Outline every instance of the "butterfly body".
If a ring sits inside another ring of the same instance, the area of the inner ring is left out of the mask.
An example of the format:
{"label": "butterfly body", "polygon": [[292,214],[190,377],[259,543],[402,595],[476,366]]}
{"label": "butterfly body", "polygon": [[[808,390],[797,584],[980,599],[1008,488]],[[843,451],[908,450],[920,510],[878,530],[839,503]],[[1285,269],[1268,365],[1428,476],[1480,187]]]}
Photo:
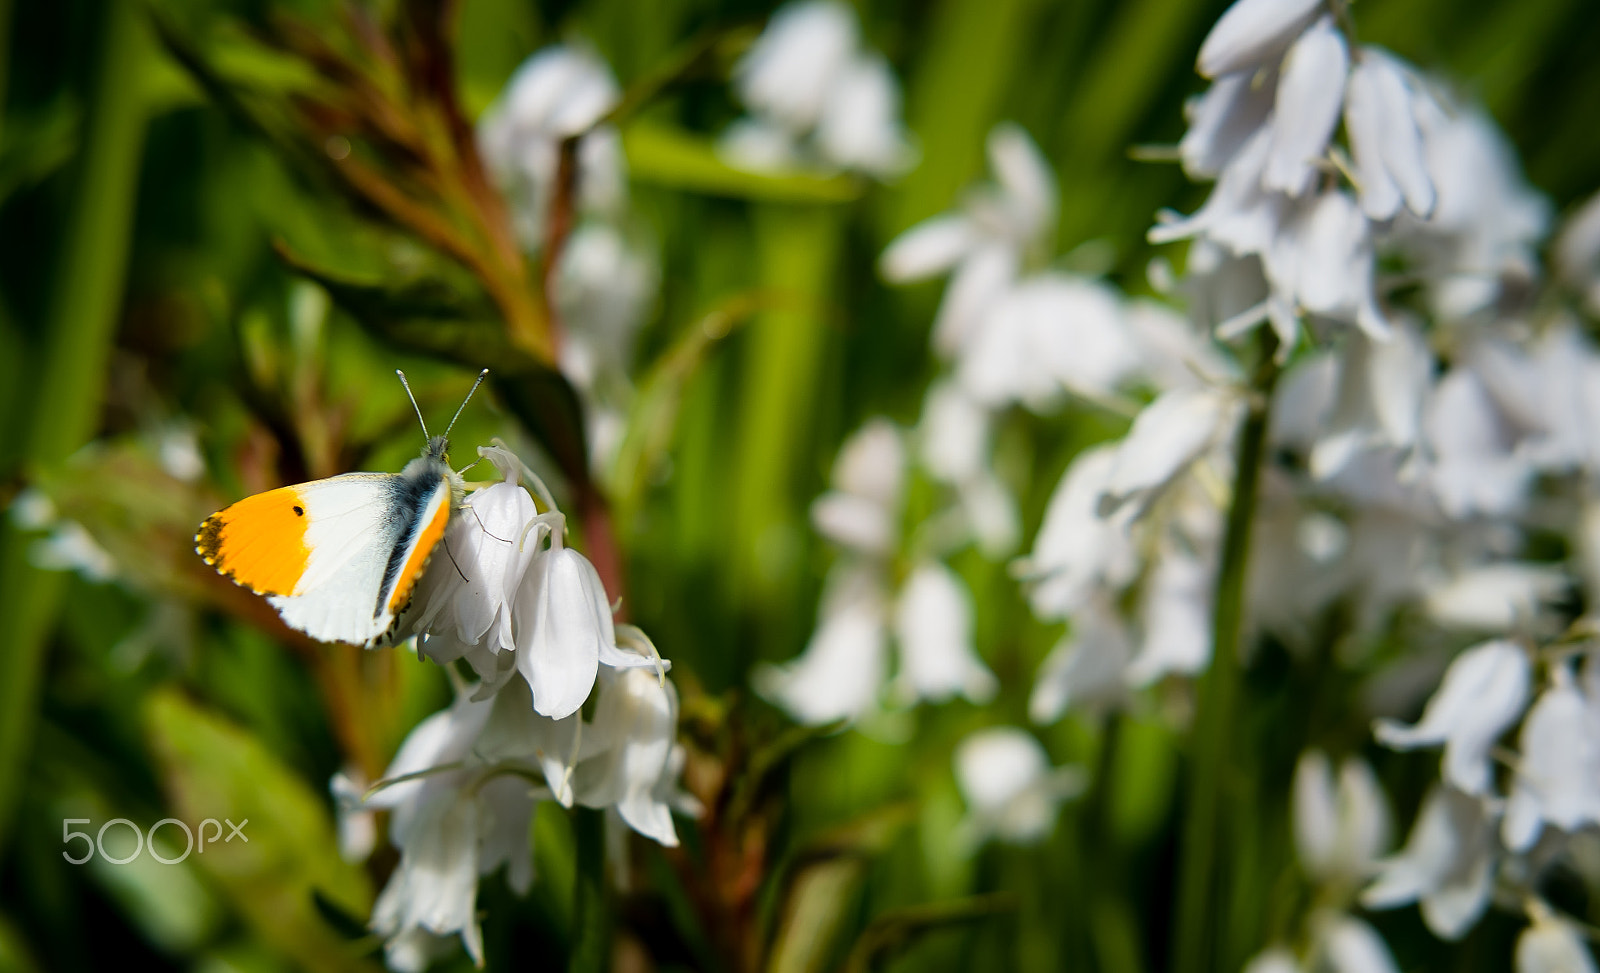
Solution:
{"label": "butterfly body", "polygon": [[432,437],[422,455],[396,473],[352,473],[284,487],[248,497],[206,518],[196,535],[196,550],[207,563],[237,583],[267,598],[287,624],[319,640],[370,646],[384,641],[392,632],[447,525],[452,511],[461,505],[465,489],[462,477],[450,468],[446,458],[447,438]]}

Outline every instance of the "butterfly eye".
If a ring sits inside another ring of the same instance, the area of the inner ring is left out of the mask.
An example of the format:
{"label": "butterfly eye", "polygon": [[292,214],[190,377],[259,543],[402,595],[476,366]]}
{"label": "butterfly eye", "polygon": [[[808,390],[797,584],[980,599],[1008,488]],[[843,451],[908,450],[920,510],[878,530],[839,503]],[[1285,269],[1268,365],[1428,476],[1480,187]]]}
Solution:
{"label": "butterfly eye", "polygon": [[292,509],[296,516],[304,516],[304,508],[298,505],[294,505]]}

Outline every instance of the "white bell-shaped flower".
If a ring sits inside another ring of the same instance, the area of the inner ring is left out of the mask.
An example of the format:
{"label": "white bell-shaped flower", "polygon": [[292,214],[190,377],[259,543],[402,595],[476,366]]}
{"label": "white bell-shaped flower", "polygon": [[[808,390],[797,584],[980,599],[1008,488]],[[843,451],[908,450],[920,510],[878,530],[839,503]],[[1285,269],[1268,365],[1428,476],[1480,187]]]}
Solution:
{"label": "white bell-shaped flower", "polygon": [[1495,399],[1520,424],[1537,431],[1515,447],[1539,468],[1563,472],[1580,467],[1591,474],[1600,473],[1600,352],[1582,331],[1568,322],[1548,327],[1525,356],[1520,349],[1499,355],[1482,354],[1494,348],[1505,350],[1509,342],[1475,345],[1474,369],[1490,387]]}
{"label": "white bell-shaped flower", "polygon": [[934,322],[932,344],[936,352],[947,358],[957,356],[982,330],[989,310],[1006,294],[1019,275],[1025,257],[1040,247],[1054,223],[1057,205],[1054,177],[1048,164],[1025,130],[1013,124],[1003,123],[991,130],[986,143],[988,161],[996,181],[969,193],[961,212],[938,215],[907,230],[885,249],[879,264],[881,274],[890,282],[903,283],[953,271]]}
{"label": "white bell-shaped flower", "polygon": [[615,634],[611,608],[602,583],[592,564],[580,553],[567,547],[550,547],[535,557],[517,594],[516,608],[517,620],[517,667],[532,689],[534,711],[556,720],[569,716],[583,705],[594,685],[603,651],[615,652]]}
{"label": "white bell-shaped flower", "polygon": [[1426,219],[1433,211],[1436,195],[1428,168],[1421,135],[1411,108],[1417,96],[1408,71],[1399,61],[1380,48],[1368,45],[1361,48],[1346,88],[1344,118],[1359,181],[1362,211],[1374,222],[1392,219],[1403,206],[1419,218]]}
{"label": "white bell-shaped flower", "polygon": [[510,198],[518,236],[530,250],[542,246],[548,207],[559,167],[560,145],[565,138],[586,133],[578,149],[579,203],[586,209],[612,212],[625,201],[626,185],[620,139],[614,129],[606,126],[590,131],[620,98],[620,90],[607,65],[592,52],[578,47],[557,45],[539,51],[520,66],[497,101],[481,116],[476,139],[487,167]]}
{"label": "white bell-shaped flower", "polygon": [[1294,210],[1264,253],[1264,265],[1275,296],[1289,311],[1295,308],[1336,320],[1352,323],[1374,338],[1387,339],[1391,328],[1378,304],[1375,287],[1375,253],[1371,226],[1351,196],[1342,190],[1329,190],[1308,199]]}
{"label": "white bell-shaped flower", "polygon": [[[475,911],[478,877],[503,862],[518,827],[525,836],[534,799],[525,781],[503,789],[480,786],[481,761],[473,752],[496,703],[475,700],[463,691],[450,708],[427,718],[410,733],[385,774],[385,783],[360,805],[364,810],[390,809],[390,838],[400,852],[400,862],[374,906],[371,927],[387,940],[387,958],[393,969],[419,969],[444,946],[433,939],[458,934],[474,962],[482,962],[482,944]],[[511,883],[524,892],[531,878],[531,860],[527,856],[512,862]],[[483,857],[484,840],[488,838],[492,857]]]}
{"label": "white bell-shaped flower", "polygon": [[1320,919],[1317,934],[1319,952],[1331,973],[1400,973],[1386,942],[1370,924],[1347,914],[1338,914]]}
{"label": "white bell-shaped flower", "polygon": [[1321,880],[1364,876],[1389,844],[1389,809],[1372,768],[1357,757],[1347,757],[1339,766],[1339,782],[1334,785],[1333,766],[1322,751],[1305,751],[1294,770],[1294,849],[1311,876]]}
{"label": "white bell-shaped flower", "polygon": [[1013,844],[1033,844],[1046,839],[1053,828],[1061,802],[1079,793],[1083,786],[1082,774],[1074,767],[1052,767],[1044,750],[1033,736],[1016,727],[996,727],[972,733],[958,745],[955,755],[956,780],[969,809],[961,830],[970,848],[991,837]]}
{"label": "white bell-shaped flower", "polygon": [[1482,795],[1491,789],[1489,750],[1503,733],[1519,719],[1526,704],[1530,676],[1527,655],[1514,643],[1501,640],[1483,643],[1460,654],[1447,669],[1440,686],[1427,703],[1421,721],[1409,727],[1387,719],[1375,723],[1375,735],[1382,744],[1398,749],[1443,745],[1444,749],[1443,778],[1467,794]]}
{"label": "white bell-shaped flower", "polygon": [[1139,565],[1132,541],[1127,532],[1126,515],[1101,515],[1102,497],[1119,455],[1116,444],[1086,448],[1069,465],[1050,498],[1031,553],[1015,565],[1016,572],[1028,582],[1028,598],[1035,614],[1046,620],[1062,620],[1074,614],[1099,586],[1119,587],[1131,581]]}
{"label": "white bell-shaped flower", "polygon": [[831,84],[853,55],[859,38],[855,14],[849,6],[836,0],[810,0],[784,6],[772,17],[763,33],[734,67],[734,85],[741,101],[752,109],[770,116],[793,130],[804,130],[816,125],[825,107]]}
{"label": "white bell-shaped flower", "polygon": [[418,631],[450,635],[463,646],[485,645],[495,654],[515,648],[512,613],[514,597],[542,541],[545,525],[534,522],[538,512],[530,494],[519,483],[519,464],[509,452],[499,447],[481,447],[478,454],[493,463],[502,475],[503,481],[471,491],[460,509],[452,513],[443,543],[446,547],[431,560],[414,602],[422,607],[414,624]]}
{"label": "white bell-shaped flower", "polygon": [[1240,152],[1246,141],[1266,123],[1272,111],[1276,89],[1276,75],[1269,75],[1263,84],[1254,69],[1246,69],[1218,77],[1211,88],[1187,107],[1189,126],[1179,144],[1179,152],[1186,174],[1195,179],[1216,178],[1228,161]]}
{"label": "white bell-shaped flower", "polygon": [[1293,787],[1294,829],[1297,853],[1308,874],[1319,880],[1365,876],[1389,843],[1390,819],[1382,789],[1367,763],[1353,756],[1341,762],[1336,785],[1331,763],[1322,751],[1312,750],[1303,753],[1297,765]]}
{"label": "white bell-shaped flower", "polygon": [[631,362],[635,336],[658,292],[660,270],[654,257],[637,238],[609,222],[590,219],[577,226],[565,242],[551,287],[561,320],[566,328],[559,359],[563,374],[580,389],[592,391],[602,381],[623,379]]}
{"label": "white bell-shaped flower", "polygon": [[880,417],[870,420],[848,438],[841,447],[832,472],[833,489],[819,497],[812,505],[812,522],[821,534],[848,549],[874,556],[886,556],[898,538],[901,497],[906,467],[906,449],[901,433],[889,420]]}
{"label": "white bell-shaped flower", "polygon": [[899,647],[899,683],[906,696],[940,702],[959,694],[980,705],[993,697],[998,681],[979,658],[973,640],[974,621],[971,595],[963,581],[940,561],[924,561],[913,570],[899,592],[894,611],[895,636]]}
{"label": "white bell-shaped flower", "polygon": [[1513,851],[1526,851],[1533,845],[1546,822],[1571,833],[1590,823],[1600,823],[1600,707],[1577,686],[1567,664],[1554,667],[1551,686],[1544,690],[1528,713],[1520,735],[1520,755],[1503,822],[1503,839]]}
{"label": "white bell-shaped flower", "polygon": [[1170,213],[1162,213],[1163,221],[1146,232],[1149,241],[1158,244],[1196,237],[1214,242],[1235,257],[1264,254],[1278,235],[1289,208],[1289,201],[1283,195],[1265,190],[1261,182],[1271,147],[1271,126],[1264,126],[1247,138],[1232,159],[1224,165],[1210,194],[1199,210],[1184,219]]}
{"label": "white bell-shaped flower", "polygon": [[1435,314],[1448,321],[1463,318],[1489,308],[1500,292],[1502,278],[1530,280],[1537,264],[1535,251],[1551,219],[1548,200],[1527,185],[1510,142],[1483,109],[1438,104],[1431,98],[1418,98],[1412,103],[1437,195],[1431,217],[1415,223],[1402,217],[1406,249],[1415,258]]}
{"label": "white bell-shaped flower", "polygon": [[1105,495],[1115,504],[1137,499],[1136,506],[1161,491],[1203,453],[1229,436],[1240,404],[1236,396],[1224,388],[1188,387],[1165,392],[1143,409],[1136,418],[1127,436],[1117,448],[1115,461],[1104,488]]}
{"label": "white bell-shaped flower", "polygon": [[675,686],[655,673],[642,668],[605,671],[590,737],[603,753],[582,763],[577,774],[577,802],[592,807],[612,807],[631,828],[667,847],[679,844],[668,803],[661,799],[664,781],[674,780],[672,760],[676,737],[678,704]]}
{"label": "white bell-shaped flower", "polygon": [[491,714],[472,746],[472,757],[484,763],[518,768],[527,778],[542,774],[550,797],[568,808],[573,804],[572,772],[580,756],[579,747],[582,737],[581,716],[576,713],[557,721],[535,713],[531,689],[524,679],[511,681],[495,694]]}
{"label": "white bell-shaped flower", "polygon": [[1452,518],[1463,519],[1476,514],[1504,517],[1521,509],[1535,470],[1525,457],[1515,452],[1516,438],[1514,427],[1473,369],[1456,367],[1445,374],[1433,389],[1425,408],[1423,430],[1430,453],[1429,482],[1442,510]]}
{"label": "white bell-shaped flower", "polygon": [[1282,947],[1271,947],[1253,957],[1244,968],[1244,973],[1303,973],[1303,968],[1292,952]]}
{"label": "white bell-shaped flower", "polygon": [[982,475],[986,468],[989,449],[990,414],[956,383],[946,380],[932,383],[925,397],[917,433],[921,463],[931,475],[946,483],[961,484]]}
{"label": "white bell-shaped flower", "polygon": [[958,378],[973,398],[993,408],[1018,400],[1039,411],[1052,405],[1064,391],[1092,399],[1107,398],[1140,364],[1139,350],[1123,322],[1120,301],[1105,284],[1060,273],[1047,273],[1027,279],[998,300],[984,320],[983,328],[966,347],[958,366]]}
{"label": "white bell-shaped flower", "polygon": [[391,817],[391,831],[397,833],[406,830],[408,813],[404,808],[416,804],[422,792],[459,779],[426,772],[459,762],[468,755],[489,717],[492,707],[492,701],[474,699],[460,693],[452,706],[426,718],[408,734],[385,772],[383,781],[399,781],[385,786],[363,801],[366,808],[396,810]]}
{"label": "white bell-shaped flower", "polygon": [[1137,654],[1128,667],[1126,678],[1131,687],[1144,686],[1168,674],[1194,675],[1204,670],[1212,655],[1212,606],[1216,564],[1211,553],[1197,553],[1168,540],[1162,540],[1140,596],[1139,617],[1142,636]]}
{"label": "white bell-shaped flower", "polygon": [[1409,450],[1418,442],[1424,400],[1431,387],[1434,362],[1423,335],[1412,321],[1399,324],[1387,340],[1380,341],[1363,334],[1350,335],[1341,353],[1325,358],[1338,378],[1330,415],[1315,420],[1314,441],[1308,464],[1313,477],[1326,480],[1342,471],[1358,452],[1376,449]]}
{"label": "white bell-shaped flower", "polygon": [[1423,918],[1430,930],[1442,938],[1454,940],[1465,934],[1487,908],[1495,874],[1493,826],[1480,800],[1444,785],[1436,785],[1426,796],[1403,850],[1380,863],[1379,877],[1361,894],[1362,904],[1371,909],[1385,909],[1419,901]]}
{"label": "white bell-shaped flower", "polygon": [[758,693],[785,709],[799,722],[812,725],[862,717],[874,707],[887,675],[888,605],[874,574],[842,564],[831,573],[819,610],[817,625],[801,656],[781,666],[767,666],[756,670],[753,681]]}
{"label": "white bell-shaped flower", "polygon": [[1054,722],[1071,706],[1101,702],[1113,703],[1121,700],[1126,693],[1125,673],[1133,654],[1132,638],[1126,625],[1104,592],[1090,598],[1072,614],[1070,630],[1056,645],[1040,666],[1029,702],[1029,716],[1035,723],[1046,724]]}
{"label": "white bell-shaped flower", "polygon": [[1349,63],[1348,49],[1343,36],[1330,15],[1324,15],[1302,33],[1287,52],[1276,91],[1271,125],[1271,144],[1263,178],[1265,188],[1295,196],[1303,195],[1312,184],[1318,162],[1325,154],[1340,113]]}
{"label": "white bell-shaped flower", "polygon": [[853,58],[833,80],[815,134],[819,154],[827,162],[840,167],[886,177],[900,173],[914,161],[915,153],[906,138],[901,121],[901,100],[899,84],[887,62],[878,54],[865,54]]}
{"label": "white bell-shaped flower", "polygon": [[1536,900],[1530,906],[1531,925],[1519,936],[1515,951],[1515,973],[1596,973],[1597,967],[1592,953],[1586,944],[1583,930],[1574,923],[1556,915],[1546,906]]}
{"label": "white bell-shaped flower", "polygon": [[[371,923],[373,930],[389,940],[415,930],[438,936],[458,934],[475,964],[482,965],[482,937],[475,911],[478,874],[478,809],[474,801],[459,798],[452,790],[419,807],[402,842],[401,861],[374,905]],[[388,958],[392,967],[403,968],[409,964],[410,942],[403,938]]]}
{"label": "white bell-shaped flower", "polygon": [[1226,73],[1259,67],[1280,54],[1313,19],[1322,8],[1322,0],[1237,0],[1224,13],[1204,39],[1197,60],[1197,70],[1203,77],[1214,78]]}

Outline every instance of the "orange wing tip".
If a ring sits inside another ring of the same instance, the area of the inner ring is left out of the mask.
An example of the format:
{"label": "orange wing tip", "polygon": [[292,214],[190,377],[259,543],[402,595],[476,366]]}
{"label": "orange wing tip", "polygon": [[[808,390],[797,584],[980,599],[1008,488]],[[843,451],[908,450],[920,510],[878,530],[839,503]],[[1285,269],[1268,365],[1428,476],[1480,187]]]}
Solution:
{"label": "orange wing tip", "polygon": [[310,555],[305,542],[306,521],[297,488],[287,487],[246,498],[205,518],[195,536],[197,552],[206,563],[241,586],[261,595],[293,593]]}

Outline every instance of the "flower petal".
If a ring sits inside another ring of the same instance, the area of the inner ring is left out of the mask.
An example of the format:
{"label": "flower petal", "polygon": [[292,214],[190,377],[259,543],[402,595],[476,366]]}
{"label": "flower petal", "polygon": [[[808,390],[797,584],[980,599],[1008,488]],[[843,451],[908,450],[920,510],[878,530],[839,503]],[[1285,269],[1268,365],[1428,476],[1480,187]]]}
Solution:
{"label": "flower petal", "polygon": [[1490,787],[1489,749],[1503,732],[1520,718],[1528,691],[1529,665],[1525,653],[1514,643],[1504,640],[1487,642],[1463,652],[1447,669],[1439,688],[1427,703],[1421,720],[1410,728],[1390,720],[1378,720],[1374,731],[1379,742],[1396,749],[1445,744],[1444,779],[1467,794],[1484,794]]}
{"label": "flower petal", "polygon": [[915,697],[940,702],[959,693],[979,705],[991,699],[998,686],[995,677],[980,660],[973,642],[973,614],[971,595],[963,581],[941,562],[927,560],[915,568],[903,586],[895,608],[895,628],[899,649],[901,682]]}
{"label": "flower petal", "polygon": [[1349,60],[1345,38],[1326,15],[1305,31],[1288,51],[1276,95],[1271,125],[1272,143],[1263,176],[1264,187],[1298,197],[1310,188],[1318,160],[1324,155],[1338,119],[1344,93]]}
{"label": "flower petal", "polygon": [[1287,45],[1315,15],[1322,6],[1321,0],[1237,0],[1224,13],[1203,41],[1197,60],[1197,70],[1203,77],[1214,78],[1227,73],[1258,67]]}
{"label": "flower petal", "polygon": [[891,283],[906,283],[937,275],[953,268],[974,246],[974,232],[970,219],[960,214],[941,214],[911,227],[890,243],[880,258],[879,269],[882,276]]}
{"label": "flower petal", "polygon": [[535,559],[517,596],[517,667],[532,689],[534,711],[553,719],[562,719],[577,711],[588,697],[597,676],[601,643],[615,645],[609,604],[595,569],[581,554],[569,548],[547,550]]}

